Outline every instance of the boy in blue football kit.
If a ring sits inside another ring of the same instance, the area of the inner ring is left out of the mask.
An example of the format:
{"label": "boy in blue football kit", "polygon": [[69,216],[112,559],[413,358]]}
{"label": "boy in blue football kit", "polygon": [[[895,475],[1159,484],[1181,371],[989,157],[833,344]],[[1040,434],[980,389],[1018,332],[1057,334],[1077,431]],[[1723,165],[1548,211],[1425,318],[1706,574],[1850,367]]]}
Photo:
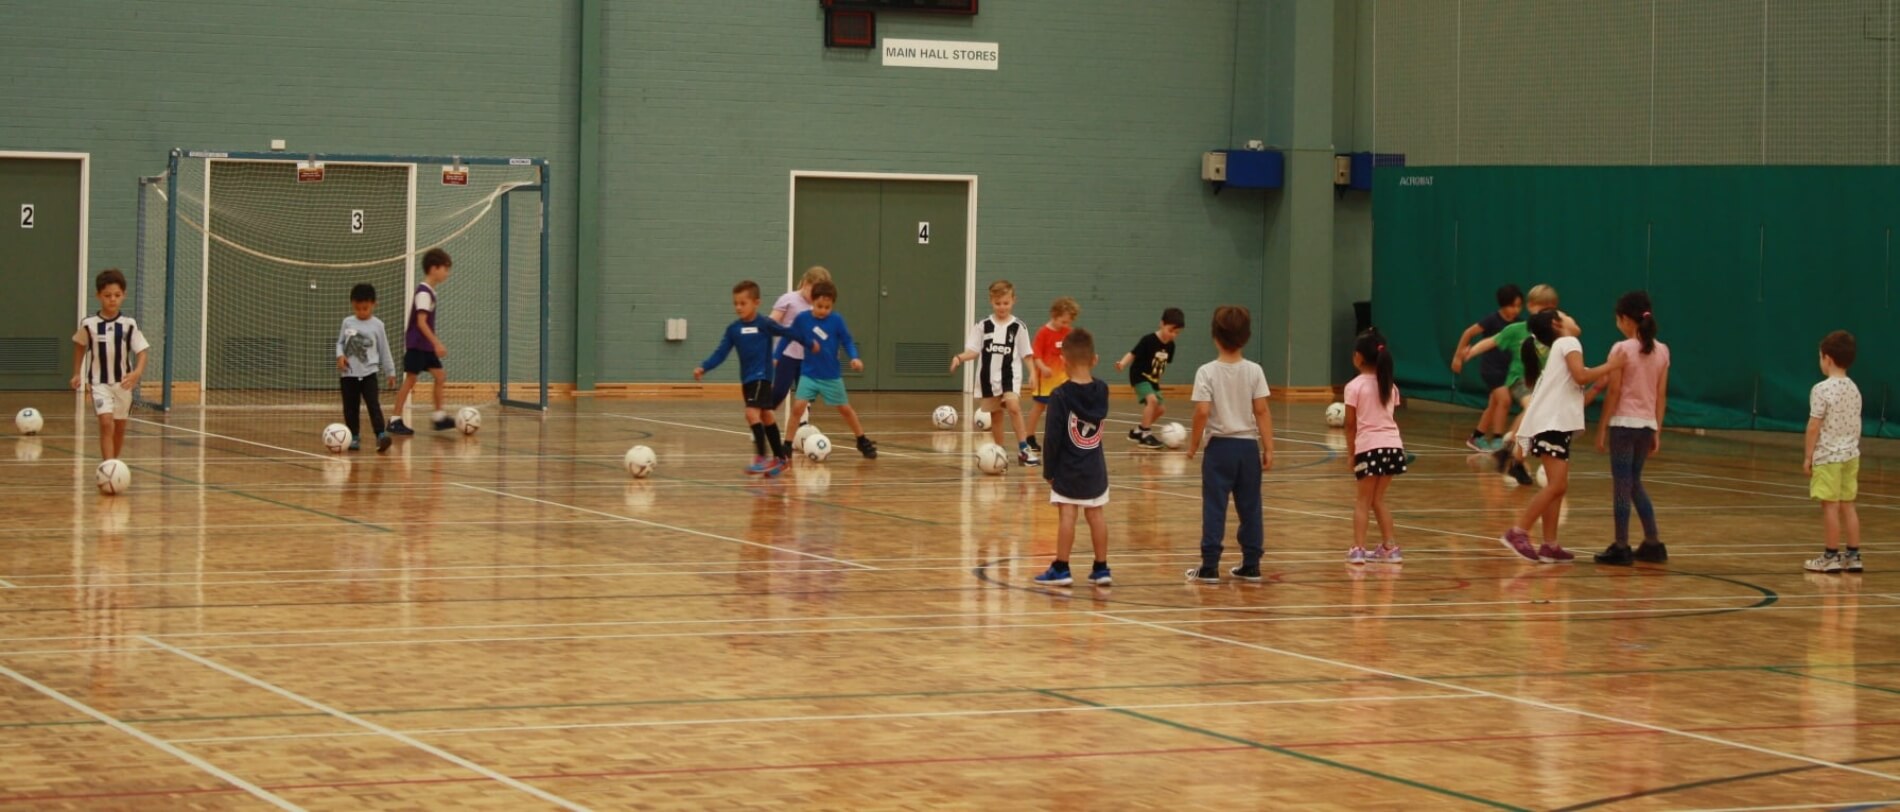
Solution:
{"label": "boy in blue football kit", "polygon": [[753,436],[755,458],[746,473],[776,476],[782,472],[789,458],[789,452],[778,428],[772,406],[773,369],[772,364],[773,337],[794,336],[793,340],[803,342],[795,332],[768,318],[759,316],[760,289],[756,282],[746,279],[733,287],[733,308],[738,318],[727,327],[716,349],[693,373],[696,381],[720,365],[736,347],[739,353],[746,418]]}
{"label": "boy in blue football kit", "polygon": [[838,356],[841,349],[850,357],[853,371],[862,371],[863,365],[859,353],[842,316],[834,311],[838,290],[832,282],[821,282],[813,285],[811,298],[812,310],[798,315],[790,329],[802,340],[809,340],[811,348],[803,362],[802,376],[797,386],[792,416],[793,425],[801,423],[811,403],[820,398],[837,408],[856,438],[856,447],[867,459],[877,458],[876,444],[865,436],[857,414],[850,405],[842,379],[842,371]]}

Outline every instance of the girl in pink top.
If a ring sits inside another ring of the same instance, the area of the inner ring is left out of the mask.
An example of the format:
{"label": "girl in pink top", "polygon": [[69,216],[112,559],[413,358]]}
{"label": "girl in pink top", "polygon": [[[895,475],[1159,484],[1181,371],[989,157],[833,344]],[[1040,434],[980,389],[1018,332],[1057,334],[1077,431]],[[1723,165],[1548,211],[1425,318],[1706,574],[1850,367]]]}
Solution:
{"label": "girl in pink top", "polygon": [[[1354,540],[1347,559],[1348,564],[1401,563],[1402,552],[1394,539],[1395,524],[1383,500],[1392,478],[1406,472],[1406,455],[1393,411],[1401,399],[1393,380],[1393,360],[1383,336],[1373,329],[1359,335],[1354,346],[1353,363],[1361,373],[1345,387],[1347,451],[1358,484],[1353,524]],[[1384,542],[1370,553],[1365,548],[1369,513],[1376,515]]]}
{"label": "girl in pink top", "polygon": [[[1640,479],[1646,459],[1660,448],[1660,431],[1666,407],[1670,354],[1667,346],[1656,340],[1657,327],[1648,293],[1639,290],[1624,294],[1615,305],[1616,325],[1626,338],[1612,348],[1611,356],[1622,355],[1626,361],[1622,369],[1612,373],[1596,440],[1597,450],[1610,452],[1613,479],[1615,542],[1594,558],[1600,564],[1629,566],[1635,561],[1661,563],[1667,560],[1666,546],[1660,541],[1653,507]],[[1632,551],[1627,540],[1632,505],[1644,528],[1642,545]]]}

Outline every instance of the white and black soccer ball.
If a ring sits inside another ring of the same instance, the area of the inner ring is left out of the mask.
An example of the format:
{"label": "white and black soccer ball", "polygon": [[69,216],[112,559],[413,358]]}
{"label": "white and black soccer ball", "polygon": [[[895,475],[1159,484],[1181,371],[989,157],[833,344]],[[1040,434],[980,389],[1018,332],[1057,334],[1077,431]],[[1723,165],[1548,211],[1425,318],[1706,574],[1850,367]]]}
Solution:
{"label": "white and black soccer ball", "polygon": [[992,424],[992,416],[989,411],[979,409],[973,412],[972,421],[974,428],[979,431],[985,431],[989,430]]}
{"label": "white and black soccer ball", "polygon": [[635,445],[624,455],[624,464],[629,474],[635,478],[645,478],[651,473],[657,464],[657,456],[649,447],[642,445]]}
{"label": "white and black soccer ball", "polygon": [[809,436],[803,444],[803,451],[808,459],[814,462],[822,462],[827,459],[832,450],[832,444],[826,436],[821,433],[816,433]]}
{"label": "white and black soccer ball", "polygon": [[112,459],[103,461],[96,469],[96,484],[101,494],[112,495],[122,493],[128,489],[130,484],[130,468],[118,459]]}
{"label": "white and black soccer ball", "polygon": [[23,435],[35,435],[44,427],[44,418],[36,408],[28,407],[22,409],[17,413],[15,421],[16,429]]}
{"label": "white and black soccer ball", "polygon": [[947,405],[941,405],[932,412],[932,423],[938,430],[949,430],[955,427],[959,421],[958,411],[954,407]]}
{"label": "white and black soccer ball", "polygon": [[482,417],[479,409],[472,407],[464,407],[457,412],[454,419],[455,425],[460,432],[466,435],[471,435],[479,431],[482,424]]}
{"label": "white and black soccer ball", "polygon": [[1003,474],[1009,468],[1009,456],[1007,451],[1000,446],[992,443],[986,443],[976,451],[977,466],[984,474],[997,475]]}
{"label": "white and black soccer ball", "polygon": [[1346,414],[1346,408],[1344,404],[1339,402],[1334,402],[1326,407],[1325,414],[1325,421],[1328,426],[1337,428],[1344,426]]}
{"label": "white and black soccer ball", "polygon": [[321,436],[321,441],[325,448],[332,452],[341,452],[345,451],[352,439],[352,435],[348,427],[340,423],[332,423],[325,427]]}

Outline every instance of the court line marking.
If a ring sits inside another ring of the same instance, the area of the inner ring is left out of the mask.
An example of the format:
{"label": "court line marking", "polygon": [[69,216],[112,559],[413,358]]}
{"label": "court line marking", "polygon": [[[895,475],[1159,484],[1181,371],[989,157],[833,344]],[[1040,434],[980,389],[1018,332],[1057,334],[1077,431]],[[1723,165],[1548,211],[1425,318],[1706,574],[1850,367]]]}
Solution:
{"label": "court line marking", "polygon": [[[1687,488],[1718,491],[1807,503],[1814,501],[1811,497],[1725,487],[1672,480],[1665,475],[1664,477],[1644,477],[1644,483],[1654,482],[1660,484]],[[1900,511],[1900,506],[1876,504],[1856,504],[1857,508],[1892,511]]]}
{"label": "court line marking", "polygon": [[[1394,522],[1397,527],[1411,530],[1496,542],[1496,537],[1445,529]],[[1352,521],[1352,515],[1338,515],[1286,508],[1266,504],[1263,496],[1262,510],[1344,521]],[[1201,501],[1201,496],[1114,483],[1110,487],[1197,501]],[[1497,555],[1483,557],[1490,558],[1509,556],[1508,551]]]}
{"label": "court line marking", "polygon": [[[702,726],[735,724],[749,726],[784,723],[983,717],[1100,712],[1135,710],[1294,705],[1340,704],[1437,700],[1465,700],[1486,698],[1468,692],[1464,693],[1409,695],[1381,697],[1333,697],[1298,699],[1246,700],[1219,702],[1165,703],[1110,706],[1076,706],[843,714],[823,714],[759,717],[646,720],[566,724],[417,729],[406,732],[416,735],[445,736],[524,732]],[[367,733],[337,733],[332,732],[173,739],[179,744],[215,744],[240,742],[354,738],[374,735]]]}
{"label": "court line marking", "polygon": [[203,657],[170,645],[148,635],[139,635],[140,641],[284,698],[373,732],[359,735],[375,735],[388,737],[515,789],[565,809],[586,812],[587,808],[483,766],[472,761],[383,726],[339,710]]}
{"label": "court line marking", "polygon": [[554,501],[548,500],[457,482],[450,482],[455,486],[499,496],[537,503],[619,520],[636,524],[730,542],[753,547],[798,555],[860,569],[875,570],[880,569],[874,566],[790,548],[666,524]]}
{"label": "court line marking", "polygon": [[1108,612],[1090,612],[1107,618],[1164,632],[1232,645],[1314,663],[1426,685],[1441,689],[1466,690],[1477,694],[1531,707],[1570,714],[1683,737],[1801,762],[1855,773],[1900,783],[1900,776],[1850,765],[1668,727],[1491,691],[1297,652],[1131,618],[1124,618]]}
{"label": "court line marking", "polygon": [[19,588],[17,585],[4,579],[0,579],[0,588]]}
{"label": "court line marking", "polygon": [[301,807],[291,803],[272,793],[150,734],[4,666],[0,666],[0,673],[41,694],[187,763],[280,809],[302,811]]}
{"label": "court line marking", "polygon": [[[1668,473],[1669,476],[1712,479],[1735,482],[1741,482],[1807,491],[1811,486],[1807,483],[1792,483],[1734,477],[1702,473],[1685,473]],[[1874,497],[1878,498],[1900,500],[1900,495],[1877,493],[1861,490],[1856,492],[1859,497]]]}
{"label": "court line marking", "polygon": [[129,418],[130,422],[157,427],[163,432],[169,430],[178,431],[266,448],[287,453],[326,460],[337,458],[337,455],[327,455],[293,449],[216,433],[209,432],[137,418]]}
{"label": "court line marking", "polygon": [[1843,801],[1824,803],[1744,807],[1701,807],[1687,808],[1684,812],[1778,812],[1798,810],[1838,810],[1838,812],[1859,812],[1890,807],[1900,802],[1892,799],[1871,801]]}
{"label": "court line marking", "polygon": [[[703,430],[751,437],[750,433],[712,426],[662,420],[646,417],[610,412],[593,412],[589,415],[617,418],[625,420],[642,421],[683,428]],[[936,455],[921,455],[895,451],[888,451],[878,448],[879,456],[890,456],[909,459],[928,459],[932,456],[956,456],[948,453]],[[795,434],[797,427],[791,430]],[[790,437],[786,436],[788,443]],[[781,431],[785,426],[781,425]]]}

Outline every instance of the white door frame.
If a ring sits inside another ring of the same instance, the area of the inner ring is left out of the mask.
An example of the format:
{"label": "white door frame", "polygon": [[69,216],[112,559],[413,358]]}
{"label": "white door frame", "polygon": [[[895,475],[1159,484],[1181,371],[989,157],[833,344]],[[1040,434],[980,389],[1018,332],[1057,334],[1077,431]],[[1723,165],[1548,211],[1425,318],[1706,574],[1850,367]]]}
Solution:
{"label": "white door frame", "polygon": [[[786,290],[795,289],[797,276],[793,258],[795,233],[797,184],[800,179],[856,179],[964,183],[967,187],[966,216],[965,311],[963,326],[973,324],[975,309],[978,201],[978,176],[973,174],[946,174],[791,170],[790,175],[788,200]],[[963,389],[970,392],[973,367],[965,364]]]}
{"label": "white door frame", "polygon": [[77,285],[76,324],[87,316],[87,294],[89,283],[89,215],[90,153],[25,151],[12,151],[0,150],[0,159],[76,160],[80,162],[79,231],[78,259],[76,271]]}

